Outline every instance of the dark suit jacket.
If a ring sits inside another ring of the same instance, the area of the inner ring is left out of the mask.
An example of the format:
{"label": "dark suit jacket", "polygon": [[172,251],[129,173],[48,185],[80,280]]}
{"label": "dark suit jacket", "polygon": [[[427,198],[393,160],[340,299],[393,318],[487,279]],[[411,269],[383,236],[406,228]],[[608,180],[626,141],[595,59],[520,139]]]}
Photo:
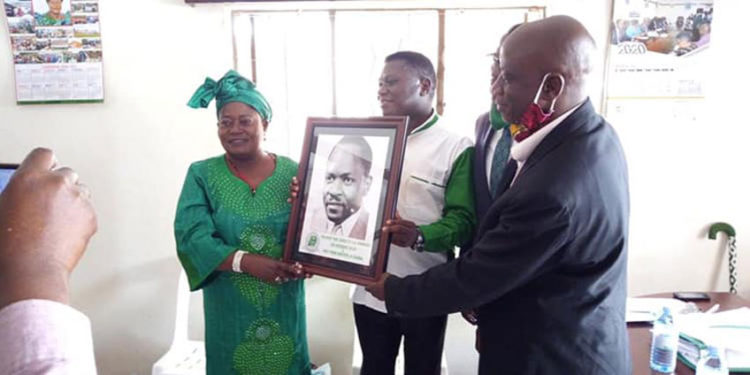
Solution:
{"label": "dark suit jacket", "polygon": [[[490,123],[489,112],[477,117],[475,124],[475,133],[474,156],[472,163],[473,179],[475,202],[475,208],[478,222],[482,221],[492,203],[492,198],[487,180],[486,161],[487,151],[490,145],[490,142],[496,131],[492,128]],[[460,246],[460,255],[466,253],[473,245],[475,238],[473,238]],[[454,258],[449,257],[449,260]]]}
{"label": "dark suit jacket", "polygon": [[349,237],[355,239],[364,240],[366,236],[367,232],[367,228],[369,217],[369,213],[363,208],[361,208],[362,212],[361,212],[359,217],[349,233]]}
{"label": "dark suit jacket", "polygon": [[386,303],[389,311],[398,315],[418,317],[444,314],[477,307],[480,315],[481,346],[479,374],[630,374],[631,368],[625,318],[627,242],[629,207],[627,168],[619,140],[611,126],[595,112],[590,102],[586,101],[542,141],[524,165],[515,183],[492,204],[482,222],[473,248],[454,261],[433,268],[420,275],[405,278],[389,277],[386,282]]}
{"label": "dark suit jacket", "polygon": [[487,150],[490,145],[490,142],[496,131],[490,126],[489,112],[482,115],[476,120],[475,129],[475,157],[473,163],[475,202],[477,218],[481,222],[488,210],[492,202],[492,198],[487,181],[486,164]]}

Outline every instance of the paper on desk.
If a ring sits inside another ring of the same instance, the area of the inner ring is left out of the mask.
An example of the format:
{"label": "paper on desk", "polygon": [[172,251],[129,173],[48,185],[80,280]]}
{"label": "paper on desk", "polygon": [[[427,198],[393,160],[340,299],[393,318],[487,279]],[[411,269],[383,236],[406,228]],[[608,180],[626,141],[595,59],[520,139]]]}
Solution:
{"label": "paper on desk", "polygon": [[704,314],[698,313],[685,315],[680,322],[680,332],[707,343],[714,343],[723,347],[740,351],[746,351],[750,355],[750,308],[744,307],[740,308],[711,314]]}
{"label": "paper on desk", "polygon": [[675,315],[679,313],[688,305],[685,302],[671,298],[642,298],[627,298],[626,303],[626,322],[649,322],[653,321],[659,317],[664,307],[669,307]]}
{"label": "paper on desk", "polygon": [[[750,372],[750,308],[744,307],[712,314],[697,313],[684,315],[679,322],[679,329],[683,338],[697,346],[710,344],[727,349],[726,356],[729,367],[734,371]],[[699,348],[682,348],[681,353],[690,354],[688,349],[694,350]]]}

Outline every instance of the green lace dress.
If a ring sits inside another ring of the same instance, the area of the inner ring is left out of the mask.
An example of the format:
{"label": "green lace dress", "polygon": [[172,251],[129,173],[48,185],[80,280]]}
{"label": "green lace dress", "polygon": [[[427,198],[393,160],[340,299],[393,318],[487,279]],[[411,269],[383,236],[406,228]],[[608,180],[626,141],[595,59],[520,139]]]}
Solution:
{"label": "green lace dress", "polygon": [[239,249],[280,259],[282,255],[291,208],[287,202],[290,181],[297,171],[297,164],[288,158],[278,156],[273,174],[260,184],[254,194],[247,184],[231,172],[223,155],[194,163],[190,166],[178,204],[175,221],[175,234],[178,256],[188,276],[191,290],[203,289],[207,367],[207,375],[243,374],[274,375],[294,375],[311,373],[307,342],[303,280],[293,281],[281,285],[269,284],[249,275],[215,270],[229,254]]}

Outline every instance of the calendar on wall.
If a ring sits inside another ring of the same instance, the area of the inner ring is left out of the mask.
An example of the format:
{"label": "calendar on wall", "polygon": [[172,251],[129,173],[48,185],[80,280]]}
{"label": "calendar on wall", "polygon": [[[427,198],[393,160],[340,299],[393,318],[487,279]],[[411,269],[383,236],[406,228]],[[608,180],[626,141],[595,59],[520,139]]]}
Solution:
{"label": "calendar on wall", "polygon": [[706,69],[711,57],[710,45],[714,0],[676,0],[666,1],[644,0],[616,0],[614,4],[614,16],[612,20],[608,53],[609,65],[607,95],[608,100],[638,99],[647,100],[655,99],[668,100],[702,99],[705,94]]}
{"label": "calendar on wall", "polygon": [[102,54],[98,0],[4,0],[5,12],[8,22],[15,73],[16,98],[19,104],[74,102],[101,102],[104,98]]}

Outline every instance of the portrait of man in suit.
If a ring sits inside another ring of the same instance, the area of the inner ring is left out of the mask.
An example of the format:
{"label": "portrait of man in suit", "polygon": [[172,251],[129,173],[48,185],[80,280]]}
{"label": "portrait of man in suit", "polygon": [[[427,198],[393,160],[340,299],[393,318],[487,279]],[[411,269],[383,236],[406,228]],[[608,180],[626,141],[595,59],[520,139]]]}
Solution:
{"label": "portrait of man in suit", "polygon": [[363,205],[363,201],[370,189],[372,178],[370,174],[372,163],[372,149],[366,140],[360,136],[344,136],[332,149],[327,160],[323,193],[323,203],[326,220],[326,232],[335,235],[364,240],[366,236],[369,213]]}

